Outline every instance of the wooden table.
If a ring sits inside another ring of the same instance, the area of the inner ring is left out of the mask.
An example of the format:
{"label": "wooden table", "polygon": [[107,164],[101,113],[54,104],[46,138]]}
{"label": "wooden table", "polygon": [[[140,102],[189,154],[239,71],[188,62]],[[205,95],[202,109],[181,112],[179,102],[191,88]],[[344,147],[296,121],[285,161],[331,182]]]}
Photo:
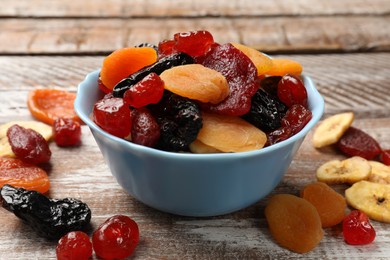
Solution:
{"label": "wooden table", "polygon": [[[35,87],[56,88],[74,91],[87,73],[100,67],[104,56],[115,49],[144,42],[156,43],[162,39],[170,38],[175,32],[202,29],[210,30],[218,42],[241,42],[278,57],[290,58],[302,62],[305,74],[311,76],[326,101],[325,117],[343,111],[354,111],[356,118],[353,125],[369,133],[380,142],[383,148],[390,149],[390,2],[386,0],[329,0],[225,1],[193,0],[189,1],[101,0],[68,1],[50,0],[1,0],[0,13],[0,124],[13,120],[33,120],[26,106],[27,93]],[[263,212],[269,196],[250,207],[232,214],[209,218],[194,218],[175,216],[154,210],[136,201],[122,190],[111,175],[88,128],[83,126],[82,146],[66,149],[51,143],[53,155],[48,170],[52,186],[49,195],[54,198],[75,197],[87,202],[93,212],[92,223],[94,228],[113,214],[129,214],[140,226],[141,238],[133,259],[277,259],[306,258],[317,259],[336,258],[389,259],[390,225],[372,221],[377,233],[376,241],[366,246],[350,246],[344,243],[340,227],[326,229],[324,238],[315,250],[303,255],[295,254],[278,246],[271,238]],[[55,259],[55,243],[41,238],[12,214],[2,209],[0,213],[0,259]],[[326,160],[345,157],[332,149],[316,150],[311,146],[311,132],[304,142],[282,181],[272,194],[281,193],[297,194],[304,185],[315,181],[315,169]],[[347,186],[339,185],[335,189],[342,193]]]}

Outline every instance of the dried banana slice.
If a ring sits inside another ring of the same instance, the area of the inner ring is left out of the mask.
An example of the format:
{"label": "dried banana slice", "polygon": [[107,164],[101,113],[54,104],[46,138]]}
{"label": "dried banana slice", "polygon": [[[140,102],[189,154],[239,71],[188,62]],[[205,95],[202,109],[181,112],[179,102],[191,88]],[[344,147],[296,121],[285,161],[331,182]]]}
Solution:
{"label": "dried banana slice", "polygon": [[371,166],[371,173],[368,179],[368,181],[379,183],[388,184],[390,184],[390,166],[388,166],[382,163],[375,161],[369,161],[369,163]]}
{"label": "dried banana slice", "polygon": [[371,167],[368,161],[361,157],[356,156],[343,160],[335,160],[329,161],[325,163],[318,168],[316,173],[318,181],[324,182],[328,184],[348,183],[352,184],[359,181],[368,179],[371,172]]}
{"label": "dried banana slice", "polygon": [[49,125],[36,121],[12,121],[7,123],[0,125],[0,156],[4,156],[15,157],[14,153],[13,153],[6,134],[9,127],[10,128],[12,125],[17,124],[25,128],[29,128],[34,130],[38,132],[48,141],[52,138],[52,127]]}
{"label": "dried banana slice", "polygon": [[341,137],[349,127],[352,123],[354,119],[354,113],[352,112],[343,113],[337,114],[327,118],[320,123],[314,132],[312,142],[315,148],[320,148],[332,144],[336,143]]}
{"label": "dried banana slice", "polygon": [[390,185],[386,184],[369,182],[367,181],[359,181],[353,185],[345,191],[345,196],[348,204],[353,207],[365,213],[370,218],[377,221],[388,223],[390,223]]}

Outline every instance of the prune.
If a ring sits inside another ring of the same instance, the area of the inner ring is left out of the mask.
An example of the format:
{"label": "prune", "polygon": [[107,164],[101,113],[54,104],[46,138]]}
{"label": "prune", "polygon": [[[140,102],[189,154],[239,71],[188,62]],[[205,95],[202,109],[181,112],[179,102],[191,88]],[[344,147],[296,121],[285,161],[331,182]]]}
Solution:
{"label": "prune", "polygon": [[35,164],[44,163],[49,161],[51,157],[51,151],[47,142],[41,134],[32,129],[27,129],[21,126],[17,125],[13,125],[7,130],[7,134],[8,140],[13,152],[17,157],[23,161],[28,163]]}
{"label": "prune", "polygon": [[249,112],[243,116],[243,118],[265,132],[269,132],[275,130],[281,126],[281,121],[287,111],[287,107],[275,97],[269,94],[263,89],[259,88],[258,90],[252,98],[251,108]]}
{"label": "prune", "polygon": [[131,114],[132,116],[132,120],[131,141],[134,143],[150,147],[154,147],[158,140],[160,136],[160,127],[155,119],[151,113],[147,108],[144,107],[139,109],[133,109]]}
{"label": "prune", "polygon": [[260,81],[260,87],[262,88],[268,93],[276,97],[277,97],[278,85],[278,84],[282,77],[280,76],[269,76],[271,77],[266,77]]}
{"label": "prune", "polygon": [[155,45],[155,44],[144,42],[146,43],[142,43],[135,46],[136,47],[149,47],[155,49],[156,51],[158,50],[158,46]]}
{"label": "prune", "polygon": [[229,43],[212,48],[203,62],[203,65],[219,72],[224,76],[228,82],[230,89],[230,95],[223,101],[216,105],[210,104],[204,104],[204,109],[215,113],[234,116],[241,116],[247,113],[251,108],[251,97],[255,94],[259,87],[257,83],[257,69],[251,60],[242,52]]}
{"label": "prune", "polygon": [[194,59],[187,54],[183,53],[176,53],[169,56],[163,58],[151,65],[143,68],[125,78],[115,85],[113,89],[113,95],[116,97],[123,97],[124,93],[135,84],[141,80],[149,74],[153,72],[159,75],[164,71],[175,66],[183,65],[188,64],[194,64]]}
{"label": "prune", "polygon": [[70,231],[81,230],[85,230],[89,225],[91,217],[91,211],[87,205],[79,200],[72,198],[67,198],[59,200],[55,199],[50,199],[38,192],[34,191],[28,191],[22,188],[15,188],[9,185],[2,186],[2,188],[0,193],[3,207],[14,214],[32,227],[41,236],[51,239],[58,239]]}
{"label": "prune", "polygon": [[381,153],[381,149],[379,145],[376,140],[362,130],[353,127],[349,127],[348,129],[340,139],[337,143],[337,147],[345,154],[351,156],[359,156],[364,158],[370,160]]}
{"label": "prune", "polygon": [[189,150],[189,144],[195,140],[202,126],[202,117],[198,104],[191,100],[166,91],[162,100],[156,105],[150,107],[160,126],[160,138],[157,144],[157,147],[162,150],[171,151],[185,151]]}

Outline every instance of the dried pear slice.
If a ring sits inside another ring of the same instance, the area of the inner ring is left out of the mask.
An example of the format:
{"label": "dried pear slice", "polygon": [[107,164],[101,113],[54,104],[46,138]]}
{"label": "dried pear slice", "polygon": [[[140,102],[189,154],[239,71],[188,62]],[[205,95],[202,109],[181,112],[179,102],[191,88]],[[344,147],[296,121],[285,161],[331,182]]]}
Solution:
{"label": "dried pear slice", "polygon": [[325,163],[318,168],[316,173],[318,181],[324,182],[328,184],[348,183],[352,184],[359,181],[368,179],[371,172],[371,167],[368,161],[361,157],[356,156],[343,160],[332,160]]}
{"label": "dried pear slice", "polygon": [[267,140],[266,134],[251,124],[238,117],[206,113],[202,113],[203,122],[203,126],[198,134],[197,139],[204,144],[214,148],[223,152],[243,152],[261,149],[265,144]]}
{"label": "dried pear slice", "polygon": [[350,126],[354,119],[354,113],[352,112],[343,113],[337,114],[327,118],[320,123],[314,132],[312,142],[315,148],[319,148],[336,143]]}
{"label": "dried pear slice", "polygon": [[0,156],[16,157],[15,156],[15,155],[12,151],[11,147],[8,141],[7,132],[8,129],[12,126],[16,124],[28,129],[32,129],[36,131],[42,135],[45,139],[47,141],[49,141],[52,137],[52,128],[51,126],[41,122],[35,121],[12,121],[7,123],[0,125]]}
{"label": "dried pear slice", "polygon": [[390,166],[388,166],[382,163],[375,161],[369,161],[369,163],[371,166],[371,173],[368,179],[368,181],[379,183],[388,184],[390,184]]}
{"label": "dried pear slice", "polygon": [[353,185],[345,191],[345,196],[348,204],[352,207],[362,211],[370,218],[377,221],[388,223],[390,223],[390,185],[386,184],[369,182],[367,181],[359,181]]}

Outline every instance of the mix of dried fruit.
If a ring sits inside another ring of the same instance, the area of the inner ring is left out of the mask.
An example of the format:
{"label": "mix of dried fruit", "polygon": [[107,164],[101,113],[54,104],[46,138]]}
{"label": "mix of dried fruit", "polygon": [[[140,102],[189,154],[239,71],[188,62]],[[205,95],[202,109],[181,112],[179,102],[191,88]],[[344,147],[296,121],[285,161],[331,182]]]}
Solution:
{"label": "mix of dried fruit", "polygon": [[[236,43],[218,44],[208,30],[174,34],[173,39],[160,41],[157,46],[147,44],[116,50],[104,59],[97,86],[107,95],[96,103],[93,110],[93,120],[101,128],[111,134],[135,143],[167,151],[186,151],[194,153],[238,152],[255,150],[285,140],[300,131],[313,116],[308,107],[308,98],[305,87],[300,77],[303,68],[298,62],[287,60],[275,60],[252,48]],[[242,138],[230,142],[222,132],[208,130],[211,122],[213,128],[218,128],[237,136],[243,135],[254,140]],[[128,71],[124,69],[131,60],[131,65]],[[272,71],[272,82],[268,72]],[[145,55],[144,63],[139,62]]]}

